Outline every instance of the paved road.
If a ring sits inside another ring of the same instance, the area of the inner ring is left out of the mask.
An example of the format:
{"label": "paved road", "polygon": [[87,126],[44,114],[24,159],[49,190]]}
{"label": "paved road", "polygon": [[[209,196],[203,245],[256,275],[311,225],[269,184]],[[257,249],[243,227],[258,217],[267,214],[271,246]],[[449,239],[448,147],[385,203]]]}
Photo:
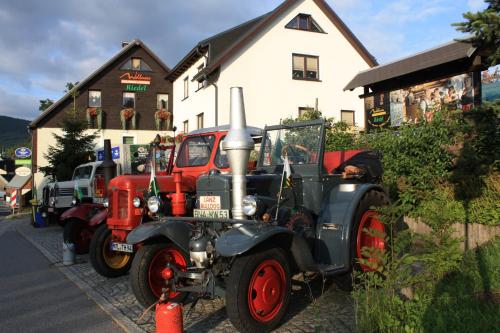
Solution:
{"label": "paved road", "polygon": [[12,228],[6,228],[6,224],[14,223],[0,219],[0,332],[96,332],[124,332],[121,328],[76,286],[71,282],[56,268],[34,247]]}

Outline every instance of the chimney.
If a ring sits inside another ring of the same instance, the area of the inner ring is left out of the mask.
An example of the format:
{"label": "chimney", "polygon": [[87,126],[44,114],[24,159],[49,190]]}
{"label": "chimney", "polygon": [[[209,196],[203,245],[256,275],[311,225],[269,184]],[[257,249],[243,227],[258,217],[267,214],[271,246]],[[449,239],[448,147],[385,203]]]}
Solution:
{"label": "chimney", "polygon": [[243,199],[246,194],[246,178],[247,168],[250,152],[254,147],[254,143],[247,130],[243,96],[243,91],[241,87],[232,87],[230,91],[230,129],[222,144],[223,150],[227,151],[229,161],[232,172],[232,217],[235,219],[247,219],[242,209],[242,203]]}
{"label": "chimney", "polygon": [[122,48],[123,48],[129,45],[129,42],[127,41],[122,41],[121,44]]}

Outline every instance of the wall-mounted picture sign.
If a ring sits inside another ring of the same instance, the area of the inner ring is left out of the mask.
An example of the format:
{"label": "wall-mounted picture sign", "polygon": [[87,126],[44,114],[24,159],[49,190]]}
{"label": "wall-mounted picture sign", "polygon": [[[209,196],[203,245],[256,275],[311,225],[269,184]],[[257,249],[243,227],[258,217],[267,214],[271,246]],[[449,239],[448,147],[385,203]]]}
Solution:
{"label": "wall-mounted picture sign", "polygon": [[487,70],[482,72],[481,78],[482,84],[482,101],[494,101],[500,98],[500,65],[496,66],[492,67]]}
{"label": "wall-mounted picture sign", "polygon": [[386,127],[390,120],[390,115],[386,101],[388,100],[388,94],[379,94],[366,98],[365,100],[366,120],[368,128],[377,128]]}
{"label": "wall-mounted picture sign", "polygon": [[25,147],[20,147],[15,150],[15,156],[18,158],[27,158],[31,156],[31,151],[29,148]]}

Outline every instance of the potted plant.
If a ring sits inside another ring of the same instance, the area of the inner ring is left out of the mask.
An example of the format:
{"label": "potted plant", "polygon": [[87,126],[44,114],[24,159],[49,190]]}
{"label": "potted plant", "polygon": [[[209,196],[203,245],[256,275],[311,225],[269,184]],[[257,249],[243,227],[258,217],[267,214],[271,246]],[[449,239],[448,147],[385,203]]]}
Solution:
{"label": "potted plant", "polygon": [[160,109],[155,112],[154,116],[155,120],[156,128],[160,132],[164,126],[165,130],[171,130],[172,120],[172,113],[165,109]]}
{"label": "potted plant", "polygon": [[136,113],[134,109],[132,108],[123,108],[120,112],[120,116],[122,127],[123,130],[127,130],[127,122],[131,120],[131,129],[135,129],[136,127]]}
{"label": "potted plant", "polygon": [[89,128],[91,128],[95,127],[95,123],[97,123],[97,127],[98,129],[102,129],[102,125],[103,113],[101,108],[99,107],[88,107],[86,111],[86,115],[87,121]]}

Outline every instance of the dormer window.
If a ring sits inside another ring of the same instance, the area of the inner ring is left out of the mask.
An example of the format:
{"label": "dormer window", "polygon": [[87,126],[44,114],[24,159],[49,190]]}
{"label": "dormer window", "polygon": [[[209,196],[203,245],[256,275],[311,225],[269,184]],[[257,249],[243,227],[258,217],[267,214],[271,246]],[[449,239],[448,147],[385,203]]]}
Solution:
{"label": "dormer window", "polygon": [[291,20],[285,27],[291,29],[303,30],[307,31],[318,32],[324,33],[324,31],[311,16],[312,15],[304,14],[299,14]]}
{"label": "dormer window", "polygon": [[144,71],[148,71],[151,72],[152,70],[151,68],[143,59],[139,58],[134,58],[134,57],[129,59],[119,68],[122,70]]}

